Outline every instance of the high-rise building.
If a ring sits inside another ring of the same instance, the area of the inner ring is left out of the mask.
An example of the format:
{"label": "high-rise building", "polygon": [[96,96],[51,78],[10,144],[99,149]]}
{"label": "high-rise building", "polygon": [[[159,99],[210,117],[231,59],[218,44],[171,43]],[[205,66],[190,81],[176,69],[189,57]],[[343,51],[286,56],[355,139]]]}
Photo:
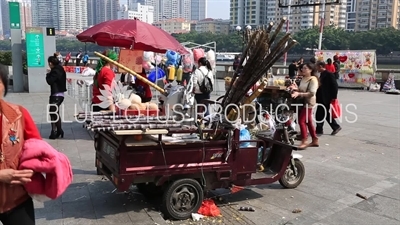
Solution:
{"label": "high-rise building", "polygon": [[191,20],[196,21],[198,21],[203,20],[207,18],[207,1],[209,0],[191,0]]}
{"label": "high-rise building", "polygon": [[[400,5],[398,0],[354,0],[355,5],[352,5],[354,12],[355,18],[355,25],[348,27],[348,30],[362,31],[367,30],[379,28],[392,27],[399,29],[400,27]],[[350,10],[347,10],[348,17],[351,12]]]}
{"label": "high-rise building", "polygon": [[[154,20],[155,22],[176,18],[182,18],[187,20],[191,20],[192,4],[192,2],[197,0],[128,0],[128,4],[141,3],[142,5],[146,5],[153,6],[154,8]],[[202,1],[207,1],[205,0],[199,0]]]}
{"label": "high-rise building", "polygon": [[9,6],[9,2],[19,2],[20,4],[20,13],[21,27],[22,33],[24,36],[26,28],[26,27],[30,27],[32,26],[31,5],[29,1],[19,0],[2,0],[1,3],[1,7],[2,25],[1,29],[2,31],[2,35],[9,37],[11,33],[10,32],[10,21]]}
{"label": "high-rise building", "polygon": [[127,0],[127,2],[128,6],[135,5],[133,4],[139,3],[143,5],[147,4],[146,3],[146,0]]}
{"label": "high-rise building", "polygon": [[187,20],[191,19],[190,13],[191,14],[191,8],[190,0],[160,0],[160,2],[157,21],[161,21],[167,19],[179,18],[183,18]]}
{"label": "high-rise building", "polygon": [[357,18],[356,6],[357,0],[347,0],[346,13],[346,25],[345,29],[349,31],[354,31],[356,26],[356,16]]}
{"label": "high-rise building", "polygon": [[87,5],[88,25],[90,26],[95,25],[102,22],[110,20],[114,20],[118,18],[119,2],[119,0],[87,0]]}
{"label": "high-rise building", "polygon": [[[294,32],[311,28],[320,24],[320,18],[322,9],[318,6],[296,7],[291,7],[290,14],[288,8],[279,8],[279,1],[273,0],[231,0],[230,17],[232,26],[234,27],[239,26],[244,27],[248,25],[253,26],[260,26],[265,25],[271,22],[278,22],[285,16],[289,21],[289,31]],[[340,5],[327,5],[325,10],[324,23],[325,26],[330,25],[336,25],[334,26],[345,28],[346,6],[346,0],[342,0]]]}
{"label": "high-rise building", "polygon": [[56,27],[57,24],[58,26],[58,10],[57,3],[56,1],[48,0],[32,0],[32,25],[36,27]]}
{"label": "high-rise building", "polygon": [[154,22],[154,7],[152,6],[141,5],[140,3],[136,3],[134,4],[129,5],[131,6],[124,5],[122,9],[118,12],[118,19],[134,19],[136,18],[143,22],[145,22],[151,24]]}
{"label": "high-rise building", "polygon": [[85,28],[88,26],[87,17],[87,0],[60,0],[56,1],[48,0],[32,0],[32,22],[33,26],[48,27],[53,27],[57,30],[63,31],[72,30],[80,30]]}

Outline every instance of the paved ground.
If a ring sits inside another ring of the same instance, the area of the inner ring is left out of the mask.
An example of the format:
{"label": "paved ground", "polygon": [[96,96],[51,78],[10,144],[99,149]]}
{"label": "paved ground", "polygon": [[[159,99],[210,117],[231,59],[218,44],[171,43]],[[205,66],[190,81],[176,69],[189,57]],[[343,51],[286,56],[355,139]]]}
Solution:
{"label": "paved ground", "polygon": [[[47,140],[55,147],[69,156],[74,170],[74,182],[60,199],[43,203],[35,202],[36,209],[37,225],[58,224],[94,224],[99,225],[108,224],[121,225],[134,224],[138,225],[167,224],[256,224],[264,225],[285,224],[323,225],[328,224],[336,225],[381,224],[389,225],[400,224],[400,142],[400,96],[349,90],[341,90],[339,96],[342,104],[355,104],[357,108],[349,106],[348,110],[356,113],[358,120],[354,123],[348,123],[357,118],[353,114],[345,111],[343,125],[343,130],[336,136],[325,135],[321,137],[321,147],[306,150],[301,152],[306,169],[306,176],[303,182],[297,189],[291,190],[282,189],[279,184],[264,185],[256,186],[225,198],[232,205],[222,207],[223,217],[195,223],[190,221],[164,221],[157,210],[157,204],[151,203],[135,191],[129,195],[112,193],[113,187],[110,182],[95,174],[93,144],[89,134],[78,122],[64,124],[65,138],[57,140]],[[8,100],[25,106],[31,113],[44,138],[49,136],[50,126],[46,121],[46,110],[47,94],[12,94],[7,95]],[[73,120],[74,108],[74,101],[68,97],[65,102],[65,120]],[[237,212],[238,207],[248,205],[254,207],[257,212]],[[356,193],[366,196],[367,200],[356,197]],[[293,209],[300,209],[301,213],[293,213]],[[331,133],[330,128],[326,126],[326,132]]]}

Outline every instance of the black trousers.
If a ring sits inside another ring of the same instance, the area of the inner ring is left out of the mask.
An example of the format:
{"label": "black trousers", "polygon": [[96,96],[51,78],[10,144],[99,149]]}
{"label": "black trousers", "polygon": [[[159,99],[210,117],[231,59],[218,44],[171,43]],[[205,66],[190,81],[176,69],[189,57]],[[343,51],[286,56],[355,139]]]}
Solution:
{"label": "black trousers", "polygon": [[332,118],[332,116],[330,112],[330,104],[326,105],[325,104],[323,105],[319,105],[317,106],[316,115],[316,132],[319,133],[323,133],[323,129],[324,121],[325,121],[329,124],[333,131],[334,131],[340,127],[340,126],[336,121],[336,120]]}
{"label": "black trousers", "polygon": [[63,102],[64,101],[64,97],[60,96],[50,96],[49,99],[49,112],[52,124],[53,123],[57,123],[60,119],[61,121],[60,112],[60,106]]}
{"label": "black trousers", "polygon": [[34,206],[33,201],[30,197],[28,200],[11,210],[7,212],[3,213],[0,214],[0,222],[4,225],[35,225],[35,221]]}
{"label": "black trousers", "polygon": [[[210,99],[210,94],[195,94],[196,105],[197,104],[205,104],[204,103],[201,101],[205,100]],[[204,109],[203,107],[198,107],[197,110],[199,113],[202,112],[206,113],[204,115],[204,116],[208,116],[209,115],[208,104],[206,104],[205,103],[206,107],[208,108]],[[205,112],[203,111],[205,110],[206,111]]]}

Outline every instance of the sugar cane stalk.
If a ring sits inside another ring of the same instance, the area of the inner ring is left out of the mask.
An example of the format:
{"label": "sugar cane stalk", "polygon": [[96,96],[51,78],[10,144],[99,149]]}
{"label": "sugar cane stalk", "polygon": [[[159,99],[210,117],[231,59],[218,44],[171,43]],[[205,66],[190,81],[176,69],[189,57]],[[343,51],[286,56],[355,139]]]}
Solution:
{"label": "sugar cane stalk", "polygon": [[278,25],[278,26],[275,30],[275,31],[268,44],[271,45],[272,45],[272,44],[275,40],[278,34],[281,32],[282,28],[286,21],[286,17],[282,18],[282,19]]}

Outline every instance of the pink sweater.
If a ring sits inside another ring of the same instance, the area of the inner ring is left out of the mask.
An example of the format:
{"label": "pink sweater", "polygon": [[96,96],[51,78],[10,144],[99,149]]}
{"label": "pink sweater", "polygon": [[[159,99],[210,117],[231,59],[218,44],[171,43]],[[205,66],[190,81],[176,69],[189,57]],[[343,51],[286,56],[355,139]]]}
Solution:
{"label": "pink sweater", "polygon": [[19,169],[30,169],[36,172],[35,173],[32,178],[32,182],[30,182],[25,185],[26,191],[30,194],[45,195],[51,199],[55,199],[61,196],[72,182],[73,176],[70,162],[66,155],[59,152],[46,142],[38,139],[30,139],[25,141],[22,154],[20,160],[20,164]]}

